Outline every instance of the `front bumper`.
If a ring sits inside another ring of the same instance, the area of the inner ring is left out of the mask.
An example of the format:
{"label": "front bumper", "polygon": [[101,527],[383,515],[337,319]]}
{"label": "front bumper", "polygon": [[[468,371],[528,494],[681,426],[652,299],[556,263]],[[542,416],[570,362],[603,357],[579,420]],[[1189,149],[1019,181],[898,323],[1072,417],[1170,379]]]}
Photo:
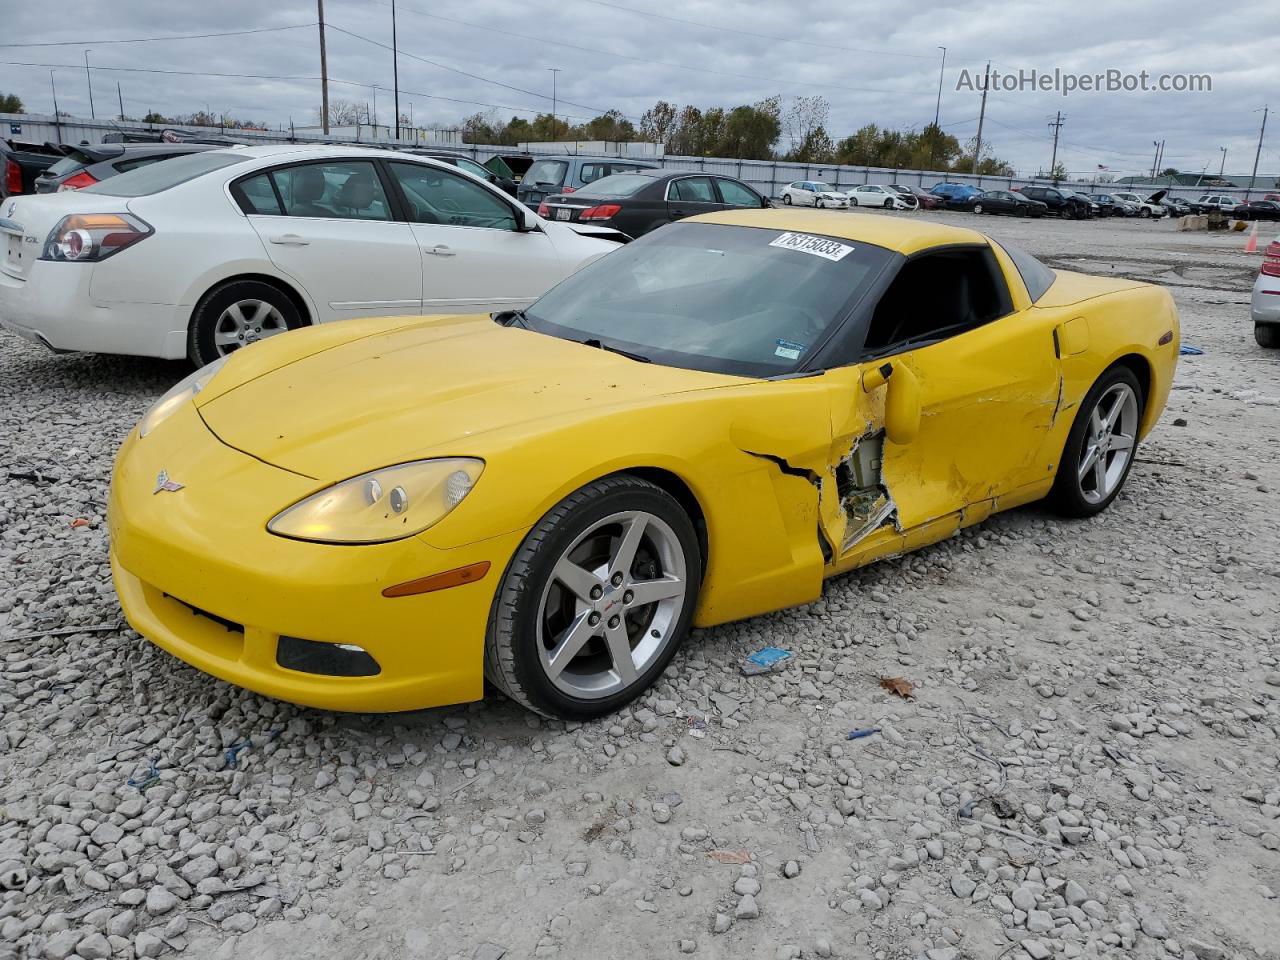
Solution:
{"label": "front bumper", "polygon": [[77,351],[148,356],[173,359],[185,356],[185,321],[176,319],[174,305],[140,303],[98,304],[92,300],[90,285],[94,270],[103,265],[88,263],[60,263],[37,260],[24,280],[0,271],[0,326],[23,338],[61,352]]}
{"label": "front bumper", "polygon": [[[387,544],[346,546],[298,542],[269,534],[264,526],[273,513],[325,484],[268,465],[221,443],[207,430],[193,406],[187,404],[141,441],[132,433],[120,451],[113,476],[108,513],[113,579],[127,620],[139,633],[176,657],[213,676],[264,695],[323,709],[366,712],[394,712],[480,699],[483,689],[483,647],[493,593],[524,531],[448,550],[437,549],[418,537]],[[276,661],[281,636],[329,644],[353,644],[365,650],[381,668],[376,676],[336,676],[288,669]],[[493,564],[483,580],[432,593],[391,599],[380,594],[385,587],[484,560]],[[161,469],[184,488],[153,493]]]}

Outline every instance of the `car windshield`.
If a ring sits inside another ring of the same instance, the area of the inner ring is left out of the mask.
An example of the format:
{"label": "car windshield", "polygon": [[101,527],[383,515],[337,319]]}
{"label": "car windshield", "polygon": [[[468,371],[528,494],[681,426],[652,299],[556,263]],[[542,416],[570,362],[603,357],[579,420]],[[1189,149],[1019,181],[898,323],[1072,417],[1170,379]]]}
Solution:
{"label": "car windshield", "polygon": [[206,174],[229,166],[247,161],[251,158],[243,153],[216,150],[193,153],[163,161],[149,164],[83,189],[82,193],[102,194],[127,198],[140,197],[158,193]]}
{"label": "car windshield", "polygon": [[645,187],[652,185],[655,181],[653,177],[637,174],[618,174],[601,178],[576,191],[575,196],[584,197],[631,197]]}
{"label": "car windshield", "polygon": [[755,377],[789,373],[802,365],[865,291],[893,254],[884,248],[836,238],[752,227],[690,222],[666,226],[606,256],[563,281],[531,306],[524,317],[531,328],[554,336],[622,350],[670,366]]}
{"label": "car windshield", "polygon": [[547,160],[538,160],[531,165],[523,178],[522,182],[530,184],[541,184],[559,185],[563,183],[568,166],[567,161]]}
{"label": "car windshield", "polygon": [[822,192],[834,192],[834,188],[830,185],[823,182],[818,182],[814,184],[817,191]]}

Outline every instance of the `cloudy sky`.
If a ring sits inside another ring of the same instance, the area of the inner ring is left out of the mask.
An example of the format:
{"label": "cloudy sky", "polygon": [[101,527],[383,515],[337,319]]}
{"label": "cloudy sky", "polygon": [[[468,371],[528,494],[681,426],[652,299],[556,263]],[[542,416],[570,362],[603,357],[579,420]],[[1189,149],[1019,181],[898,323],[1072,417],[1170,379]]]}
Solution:
{"label": "cloudy sky", "polygon": [[[1280,57],[1275,56],[1280,26],[1257,15],[1263,8],[1239,2],[1079,3],[1052,11],[1042,3],[977,1],[964,9],[927,0],[891,14],[882,3],[742,0],[555,0],[398,0],[401,109],[418,123],[452,123],[475,110],[494,110],[502,119],[550,109],[552,68],[558,68],[559,114],[585,118],[612,107],[635,119],[659,98],[703,107],[751,102],[770,95],[826,97],[831,106],[829,130],[837,140],[867,123],[918,128],[934,118],[942,44],[948,46],[940,122],[963,142],[976,132],[980,93],[956,88],[962,72],[1027,70],[1211,75],[1212,92],[1098,92],[992,91],[983,138],[1024,174],[1049,165],[1052,115],[1064,112],[1059,155],[1073,173],[1092,173],[1101,164],[1120,174],[1150,170],[1154,140],[1166,139],[1164,165],[1190,171],[1217,170],[1225,146],[1227,174],[1252,169],[1262,108],[1270,96],[1273,113],[1258,172],[1280,174]],[[310,0],[221,0],[215,3],[127,0],[110,4],[63,0],[52,17],[46,4],[7,0],[0,46],[0,92],[16,92],[31,111],[51,112],[50,67],[54,67],[60,108],[80,116],[90,113],[82,52],[89,49],[97,114],[117,113],[116,82],[121,84],[126,114],[183,113],[203,109],[285,125],[315,123],[319,98],[316,5]],[[365,102],[377,97],[379,120],[391,118],[390,0],[326,0],[331,97]],[[267,31],[215,38],[118,43],[109,40],[249,30]]]}

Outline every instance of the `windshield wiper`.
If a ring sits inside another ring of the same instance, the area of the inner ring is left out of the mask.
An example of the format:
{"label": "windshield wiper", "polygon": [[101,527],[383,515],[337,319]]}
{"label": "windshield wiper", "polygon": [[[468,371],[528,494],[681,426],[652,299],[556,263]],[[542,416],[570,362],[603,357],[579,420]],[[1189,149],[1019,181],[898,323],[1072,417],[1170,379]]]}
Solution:
{"label": "windshield wiper", "polygon": [[652,362],[649,357],[613,346],[605,344],[598,338],[589,338],[579,342],[584,345],[615,353],[638,362],[648,363]]}

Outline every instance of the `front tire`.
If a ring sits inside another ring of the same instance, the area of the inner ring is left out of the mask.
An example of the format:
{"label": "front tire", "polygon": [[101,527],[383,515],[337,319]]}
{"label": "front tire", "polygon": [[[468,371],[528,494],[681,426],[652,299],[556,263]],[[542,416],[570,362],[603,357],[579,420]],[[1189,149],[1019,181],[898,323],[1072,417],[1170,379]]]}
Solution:
{"label": "front tire", "polygon": [[290,297],[273,285],[257,280],[240,280],[226,283],[213,289],[202,298],[193,313],[188,332],[188,358],[198,368],[252,343],[305,325],[304,319]]}
{"label": "front tire", "polygon": [[814,205],[816,209],[823,209],[823,201],[819,198],[815,198]]}
{"label": "front tire", "polygon": [[1263,348],[1274,349],[1280,348],[1280,325],[1262,324],[1255,324],[1254,330],[1256,343]]}
{"label": "front tire", "polygon": [[893,203],[892,199],[886,199],[883,206],[886,210],[893,210]]}
{"label": "front tire", "polygon": [[494,597],[485,647],[485,676],[509,697],[537,713],[562,719],[584,720],[610,714],[643,693],[666,667],[689,631],[701,579],[701,550],[692,520],[668,492],[637,477],[621,474],[597,480],[568,496],[548,512],[519,546]]}
{"label": "front tire", "polygon": [[1149,219],[1152,215],[1150,210],[1144,207],[1145,208],[1140,208],[1139,217],[1145,219]]}
{"label": "front tire", "polygon": [[784,193],[783,198],[784,204],[790,206],[793,202],[789,193]]}
{"label": "front tire", "polygon": [[1068,517],[1090,517],[1106,509],[1123,488],[1137,452],[1138,436],[1145,403],[1141,386],[1135,374],[1128,367],[1116,366],[1105,372],[1092,386],[1081,405],[1066,441],[1049,500],[1057,511]]}
{"label": "front tire", "polygon": [[973,205],[972,212],[976,214],[981,215],[984,209],[981,203]]}

